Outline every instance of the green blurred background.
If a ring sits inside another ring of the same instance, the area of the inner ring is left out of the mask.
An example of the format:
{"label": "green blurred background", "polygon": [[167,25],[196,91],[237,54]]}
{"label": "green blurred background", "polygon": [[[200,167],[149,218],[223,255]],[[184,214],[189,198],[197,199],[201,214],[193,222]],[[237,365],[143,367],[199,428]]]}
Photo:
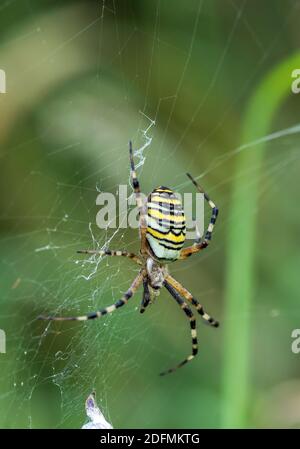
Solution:
{"label": "green blurred background", "polygon": [[[80,428],[86,421],[84,401],[95,389],[99,406],[114,427],[175,428],[234,427],[300,427],[300,356],[291,352],[292,330],[300,327],[299,292],[299,215],[298,204],[300,95],[291,93],[292,71],[300,67],[300,3],[292,0],[209,0],[184,2],[175,0],[136,1],[13,0],[0,2],[0,68],[6,70],[7,94],[0,94],[1,225],[0,326],[7,334],[7,353],[0,355],[0,427],[21,427]],[[39,314],[81,314],[108,305],[119,298],[137,271],[127,260],[89,260],[76,254],[76,250],[109,243],[111,248],[139,249],[136,230],[105,231],[96,227],[98,191],[116,192],[119,184],[129,184],[128,142],[131,138],[138,149],[146,143],[144,132],[155,121],[147,134],[153,141],[143,152],[144,164],[137,169],[145,194],[161,183],[182,193],[192,191],[184,172],[189,171],[199,179],[221,210],[212,244],[205,252],[170,267],[174,276],[196,295],[210,313],[222,322],[217,331],[198,323],[200,353],[192,363],[173,374],[160,379],[158,373],[183,359],[190,349],[190,334],[184,315],[165,291],[143,316],[138,313],[141,291],[127,307],[106,318],[87,323],[46,323],[35,320]]]}

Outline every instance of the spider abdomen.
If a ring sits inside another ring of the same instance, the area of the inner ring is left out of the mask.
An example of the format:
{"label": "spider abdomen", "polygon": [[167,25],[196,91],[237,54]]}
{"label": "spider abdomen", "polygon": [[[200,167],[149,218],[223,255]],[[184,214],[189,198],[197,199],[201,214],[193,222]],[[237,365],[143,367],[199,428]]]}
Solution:
{"label": "spider abdomen", "polygon": [[170,261],[178,259],[180,251],[184,244],[186,232],[185,217],[181,201],[171,189],[160,186],[153,190],[148,198],[147,207],[147,230],[146,237],[149,245],[155,257],[160,260],[166,260]]}

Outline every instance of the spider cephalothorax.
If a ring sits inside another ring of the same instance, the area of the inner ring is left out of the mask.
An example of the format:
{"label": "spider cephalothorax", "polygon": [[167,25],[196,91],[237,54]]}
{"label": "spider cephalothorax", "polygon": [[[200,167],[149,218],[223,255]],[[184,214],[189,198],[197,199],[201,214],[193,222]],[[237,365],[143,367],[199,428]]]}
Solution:
{"label": "spider cephalothorax", "polygon": [[204,249],[209,245],[218,213],[218,209],[208,196],[193,178],[187,174],[199,192],[203,193],[205,199],[213,211],[203,241],[196,232],[196,240],[192,246],[183,248],[186,233],[185,218],[181,202],[171,189],[162,186],[155,188],[148,197],[146,203],[143,202],[134,164],[132,146],[130,141],[129,151],[130,157],[131,177],[139,213],[139,226],[141,243],[139,255],[125,251],[113,250],[80,250],[79,253],[94,254],[101,256],[120,256],[127,257],[140,266],[140,270],[129,289],[115,304],[85,315],[74,317],[60,317],[52,316],[39,318],[43,319],[60,321],[69,320],[77,320],[81,321],[98,318],[107,314],[126,304],[135,293],[141,284],[143,284],[143,293],[140,311],[142,314],[158,295],[162,287],[165,287],[182,309],[189,320],[192,340],[192,354],[187,357],[175,367],[161,373],[163,375],[174,371],[194,358],[198,351],[196,321],[188,302],[192,304],[205,322],[214,327],[218,327],[219,323],[207,314],[199,302],[194,298],[192,294],[168,273],[167,263],[180,259],[182,260]]}
{"label": "spider cephalothorax", "polygon": [[164,265],[160,264],[157,262],[151,257],[147,258],[146,266],[149,284],[154,290],[158,290],[162,288],[165,277],[167,273],[167,267]]}

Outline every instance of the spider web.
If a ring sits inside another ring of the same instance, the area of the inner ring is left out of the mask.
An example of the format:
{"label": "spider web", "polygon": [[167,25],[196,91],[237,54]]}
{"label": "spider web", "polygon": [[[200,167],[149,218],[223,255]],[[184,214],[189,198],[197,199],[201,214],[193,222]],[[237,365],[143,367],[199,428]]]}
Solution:
{"label": "spider web", "polygon": [[[78,255],[76,249],[103,248],[138,250],[139,241],[137,231],[123,228],[100,230],[96,225],[96,196],[103,191],[117,194],[119,184],[128,184],[128,196],[133,192],[129,182],[128,140],[133,139],[138,174],[144,194],[162,183],[180,192],[191,191],[184,172],[190,171],[202,181],[222,212],[211,247],[207,253],[172,267],[172,274],[200,296],[216,318],[222,309],[222,265],[215,260],[224,258],[224,242],[230,222],[226,212],[230,206],[230,185],[234,177],[246,174],[233,172],[236,158],[241,152],[255,150],[257,143],[265,142],[269,150],[260,173],[260,201],[253,213],[276,210],[279,177],[293,199],[291,181],[299,169],[299,125],[296,113],[299,100],[294,96],[282,117],[276,119],[273,132],[253,142],[239,142],[237,112],[243,109],[257,80],[285,53],[286,45],[281,38],[290,24],[296,2],[290,2],[290,9],[284,8],[284,2],[277,2],[278,13],[285,11],[272,38],[263,34],[261,26],[253,22],[252,9],[246,1],[191,1],[188,6],[177,2],[175,12],[168,1],[142,2],[147,14],[135,2],[69,2],[40,10],[36,2],[26,2],[26,21],[20,24],[17,16],[13,31],[7,32],[1,60],[6,63],[11,96],[1,98],[6,141],[2,153],[3,168],[10,177],[2,188],[7,193],[3,201],[1,249],[2,292],[0,327],[7,333],[7,354],[1,355],[1,427],[81,427],[85,420],[83,403],[94,389],[97,394],[97,402],[105,416],[115,427],[213,427],[219,424],[220,401],[217,370],[221,357],[220,337],[201,327],[202,363],[190,367],[190,371],[162,383],[156,374],[183,359],[189,349],[190,337],[183,317],[165,294],[141,317],[138,312],[141,296],[139,292],[122,310],[102,319],[86,323],[46,323],[35,320],[39,314],[78,315],[112,304],[125,292],[139,269],[131,261]],[[245,36],[250,40],[248,51],[256,53],[256,61],[249,73],[242,71],[243,61],[234,65],[238,42]],[[195,416],[187,411],[196,389],[209,405]],[[217,46],[219,33],[203,23],[219,13],[223,43]],[[282,306],[268,303],[261,315],[293,313]],[[179,40],[173,20],[191,24]],[[20,73],[16,70],[20,48],[29,56]],[[0,14],[16,14],[15,1],[1,6]],[[203,74],[199,65],[199,54],[208,68]],[[233,79],[225,93],[222,78]],[[200,285],[197,275],[200,269],[203,274]],[[194,82],[199,75],[201,90]],[[178,412],[167,417],[173,407]],[[218,109],[218,99],[225,108]],[[117,215],[118,224],[125,219]],[[264,5],[262,16],[268,16]],[[258,176],[253,168],[253,181]]]}

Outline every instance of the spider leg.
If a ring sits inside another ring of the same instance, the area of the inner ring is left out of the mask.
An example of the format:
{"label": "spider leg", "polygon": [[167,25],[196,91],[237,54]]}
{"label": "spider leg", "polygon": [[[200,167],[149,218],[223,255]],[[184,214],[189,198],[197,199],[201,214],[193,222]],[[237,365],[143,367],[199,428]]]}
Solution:
{"label": "spider leg", "polygon": [[110,314],[118,308],[126,304],[127,304],[128,300],[132,297],[140,285],[143,279],[143,272],[141,269],[139,273],[135,278],[131,286],[123,296],[118,301],[111,305],[105,308],[99,310],[95,312],[92,312],[82,316],[70,317],[45,316],[39,316],[38,318],[43,320],[62,321],[84,321],[92,319],[98,318],[107,314]]}
{"label": "spider leg", "polygon": [[200,241],[199,234],[198,230],[196,230],[196,238],[195,242],[192,246],[182,249],[180,255],[179,259],[185,259],[193,254],[198,252],[206,248],[209,244],[211,240],[214,227],[219,212],[217,207],[202,188],[188,172],[187,175],[193,183],[199,192],[204,194],[204,198],[208,203],[212,210],[212,213],[208,227],[204,237],[203,241]]}
{"label": "spider leg", "polygon": [[166,281],[183,297],[193,305],[195,306],[198,312],[204,321],[208,324],[213,327],[219,327],[219,322],[213,318],[205,312],[202,305],[195,299],[191,293],[176,280],[172,277],[172,276],[168,275],[166,277]]}
{"label": "spider leg", "polygon": [[143,287],[144,287],[142,300],[140,309],[140,313],[144,313],[145,311],[145,310],[150,303],[151,301],[151,297],[149,289],[148,280],[147,278],[144,278],[143,283]]}
{"label": "spider leg", "polygon": [[192,360],[196,355],[198,351],[197,333],[196,328],[196,321],[194,316],[191,310],[188,306],[186,302],[182,299],[177,291],[165,280],[164,285],[171,295],[176,301],[182,309],[188,318],[190,323],[190,327],[192,340],[192,354],[187,357],[180,363],[174,367],[167,370],[159,374],[162,376],[173,372],[184,365]]}
{"label": "spider leg", "polygon": [[102,250],[90,250],[86,249],[88,250],[77,250],[77,253],[84,254],[88,254],[93,255],[93,254],[101,256],[119,256],[126,257],[132,260],[136,263],[140,265],[142,264],[140,257],[133,253],[121,250],[108,250],[110,249]]}
{"label": "spider leg", "polygon": [[130,173],[136,200],[139,212],[139,223],[141,243],[141,254],[148,254],[146,249],[147,245],[146,241],[147,221],[147,217],[146,219],[147,213],[146,204],[144,204],[141,194],[140,186],[135,169],[134,161],[133,158],[133,154],[132,143],[130,140],[129,145],[130,167]]}

